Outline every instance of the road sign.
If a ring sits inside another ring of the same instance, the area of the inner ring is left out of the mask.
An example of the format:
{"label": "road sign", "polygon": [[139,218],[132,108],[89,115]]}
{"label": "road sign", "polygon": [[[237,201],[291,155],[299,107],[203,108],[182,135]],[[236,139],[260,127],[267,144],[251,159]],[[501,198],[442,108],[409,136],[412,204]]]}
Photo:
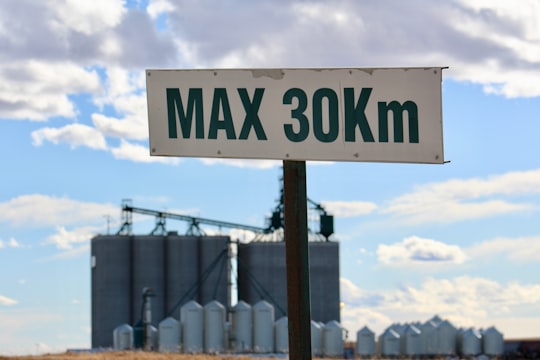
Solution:
{"label": "road sign", "polygon": [[443,163],[441,92],[442,68],[373,68],[339,69],[292,69],[146,70],[151,155],[190,157],[246,158],[264,159],[436,163]]}

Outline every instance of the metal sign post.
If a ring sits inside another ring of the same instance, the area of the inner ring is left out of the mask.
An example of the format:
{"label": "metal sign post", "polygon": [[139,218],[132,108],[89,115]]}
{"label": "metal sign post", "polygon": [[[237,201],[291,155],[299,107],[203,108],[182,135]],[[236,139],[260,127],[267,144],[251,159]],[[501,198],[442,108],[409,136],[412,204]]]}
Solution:
{"label": "metal sign post", "polygon": [[297,161],[283,160],[284,190],[284,210],[286,253],[287,283],[289,347],[289,359],[294,360],[304,360],[311,359],[311,329],[309,267],[309,258],[307,214],[306,165],[305,161]]}

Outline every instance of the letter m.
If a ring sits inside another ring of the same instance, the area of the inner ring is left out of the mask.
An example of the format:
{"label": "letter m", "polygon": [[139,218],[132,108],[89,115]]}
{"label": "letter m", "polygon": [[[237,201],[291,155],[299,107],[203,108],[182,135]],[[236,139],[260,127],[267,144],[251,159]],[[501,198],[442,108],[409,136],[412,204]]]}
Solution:
{"label": "letter m", "polygon": [[397,143],[403,143],[404,141],[403,114],[406,110],[408,114],[408,121],[409,143],[419,143],[418,109],[416,103],[412,101],[405,101],[402,106],[398,101],[393,101],[389,103],[383,102],[378,102],[379,142],[388,142],[388,114],[391,110],[393,116],[394,142]]}
{"label": "letter m", "polygon": [[187,106],[188,107],[184,108],[179,88],[166,88],[169,138],[178,138],[177,129],[177,115],[179,122],[183,139],[190,138],[194,112],[196,116],[195,121],[195,136],[199,139],[204,138],[203,105],[202,88],[190,88],[188,93]]}

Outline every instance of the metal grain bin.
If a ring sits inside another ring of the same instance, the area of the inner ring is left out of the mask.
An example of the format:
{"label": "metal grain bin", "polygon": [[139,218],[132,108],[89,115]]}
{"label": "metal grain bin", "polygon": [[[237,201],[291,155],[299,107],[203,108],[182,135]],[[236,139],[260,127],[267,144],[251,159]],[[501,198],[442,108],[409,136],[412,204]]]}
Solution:
{"label": "metal grain bin", "polygon": [[438,350],[437,354],[442,355],[455,355],[457,352],[457,330],[447,319],[437,325],[436,330],[438,338]]}
{"label": "metal grain bin", "polygon": [[460,336],[460,342],[459,340],[460,345],[458,351],[462,356],[467,356],[467,357],[480,355],[482,352],[482,336],[478,330],[472,328],[462,332]]}
{"label": "metal grain bin", "polygon": [[134,346],[133,329],[129,324],[123,324],[114,329],[113,334],[113,346],[114,350],[128,350],[133,349]]}
{"label": "metal grain bin", "polygon": [[504,342],[502,333],[498,331],[495,327],[490,327],[482,333],[482,337],[483,351],[484,354],[490,356],[498,356],[503,354]]}
{"label": "metal grain bin", "polygon": [[380,352],[383,357],[399,357],[400,353],[400,337],[398,333],[391,328],[387,328],[379,337],[379,342]]}
{"label": "metal grain bin", "polygon": [[401,354],[409,358],[421,356],[423,352],[421,338],[421,333],[419,329],[413,325],[407,325],[404,330],[403,334],[400,338],[400,348]]}
{"label": "metal grain bin", "polygon": [[181,307],[180,313],[181,323],[181,330],[183,349],[183,353],[201,353],[203,350],[203,320],[204,316],[203,307],[195,301],[190,301]]}
{"label": "metal grain bin", "polygon": [[431,321],[427,321],[427,322],[421,325],[419,329],[421,332],[421,342],[423,351],[423,355],[428,356],[435,356],[438,352],[438,335],[436,329],[436,323]]}
{"label": "metal grain bin", "polygon": [[315,356],[322,356],[322,327],[318,322],[311,320],[311,347],[312,355]]}
{"label": "metal grain bin", "polygon": [[253,319],[253,349],[255,353],[271,353],[274,349],[274,307],[269,303],[263,300],[261,300],[252,307]]}
{"label": "metal grain bin", "polygon": [[243,301],[239,301],[232,309],[231,320],[231,332],[232,350],[237,353],[250,352],[252,351],[252,309],[250,305]]}
{"label": "metal grain bin", "polygon": [[356,335],[356,354],[361,357],[371,357],[375,355],[375,333],[365,326],[359,330]]}
{"label": "metal grain bin", "polygon": [[180,322],[172,317],[168,317],[161,321],[158,326],[158,352],[180,352],[180,342],[181,338],[180,329]]}
{"label": "metal grain bin", "polygon": [[289,353],[288,324],[288,317],[282,317],[276,321],[274,325],[275,350],[276,353]]}
{"label": "metal grain bin", "polygon": [[343,329],[337,321],[333,320],[326,323],[322,330],[322,346],[323,356],[328,357],[342,357],[343,355],[344,342],[343,339]]}
{"label": "metal grain bin", "polygon": [[225,307],[217,301],[212,301],[204,306],[204,349],[205,353],[216,354],[224,351],[225,347],[226,315]]}

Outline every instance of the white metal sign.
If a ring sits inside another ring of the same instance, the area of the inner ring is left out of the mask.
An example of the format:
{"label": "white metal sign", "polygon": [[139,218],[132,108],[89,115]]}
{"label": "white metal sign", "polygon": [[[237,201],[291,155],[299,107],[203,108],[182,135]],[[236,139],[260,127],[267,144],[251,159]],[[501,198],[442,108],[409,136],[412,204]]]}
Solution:
{"label": "white metal sign", "polygon": [[341,161],[434,163],[444,163],[443,149],[441,95],[442,68],[275,69],[165,70],[146,70],[149,126],[151,155],[191,157],[246,158],[265,159]]}

